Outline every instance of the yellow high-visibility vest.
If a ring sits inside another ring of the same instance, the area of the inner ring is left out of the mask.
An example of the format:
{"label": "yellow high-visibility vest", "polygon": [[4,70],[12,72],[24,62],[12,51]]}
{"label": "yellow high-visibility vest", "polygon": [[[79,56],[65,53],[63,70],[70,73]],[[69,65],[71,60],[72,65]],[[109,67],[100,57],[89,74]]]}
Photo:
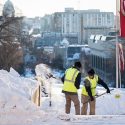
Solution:
{"label": "yellow high-visibility vest", "polygon": [[75,86],[75,81],[77,76],[79,72],[80,71],[75,68],[70,68],[68,69],[67,69],[65,73],[65,77],[64,82],[63,91],[70,92],[78,93],[77,92],[77,88]]}
{"label": "yellow high-visibility vest", "polygon": [[[96,75],[95,74],[93,79],[91,79],[88,77],[84,78],[87,79],[90,81],[92,95],[93,96],[97,95],[96,94],[96,88],[98,80],[98,76]],[[82,94],[88,96],[88,91],[87,93],[86,89],[84,85],[82,89]]]}

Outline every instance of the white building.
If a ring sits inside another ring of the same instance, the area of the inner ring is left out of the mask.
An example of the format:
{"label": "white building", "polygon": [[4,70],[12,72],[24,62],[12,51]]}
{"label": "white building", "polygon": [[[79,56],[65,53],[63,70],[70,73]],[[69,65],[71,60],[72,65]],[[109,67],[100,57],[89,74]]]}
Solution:
{"label": "white building", "polygon": [[54,14],[50,15],[45,15],[41,20],[41,29],[46,32],[58,32],[62,34],[62,35],[65,34],[70,36],[71,35],[77,36],[78,38],[79,44],[86,42],[88,42],[88,39],[91,34],[102,34],[107,35],[107,32],[109,32],[111,28],[114,28],[114,16],[113,12],[99,12],[101,11],[97,9],[85,10],[75,10],[72,8],[65,8],[65,11],[63,12],[55,12]]}
{"label": "white building", "polygon": [[105,34],[111,29],[109,28],[114,28],[114,16],[113,12],[99,12],[101,11],[97,9],[87,10],[75,10],[72,8],[66,8],[64,13],[62,13],[62,33],[69,33],[67,34],[75,33],[79,35],[79,43],[84,43],[82,42],[88,41],[88,37],[95,32],[95,34],[100,33]]}
{"label": "white building", "polygon": [[114,27],[114,16],[113,12],[100,12],[100,10],[95,10],[91,9],[93,10],[84,10],[80,12],[81,11],[78,11],[82,14],[83,22],[83,26],[86,27]]}
{"label": "white building", "polygon": [[67,34],[65,33],[71,34],[72,33],[76,33],[76,35],[79,31],[79,24],[78,26],[79,22],[80,15],[72,8],[66,8],[64,13],[62,13],[62,33]]}

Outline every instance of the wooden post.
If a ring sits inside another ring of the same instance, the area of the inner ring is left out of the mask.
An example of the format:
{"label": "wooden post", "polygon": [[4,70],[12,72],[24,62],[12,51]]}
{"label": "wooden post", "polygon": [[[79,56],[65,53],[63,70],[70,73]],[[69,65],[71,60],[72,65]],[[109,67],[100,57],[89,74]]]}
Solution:
{"label": "wooden post", "polygon": [[40,102],[41,100],[40,96],[41,98],[40,94],[41,96],[40,91],[40,84],[38,88],[39,89],[39,93],[37,94],[39,94],[38,99],[38,106],[40,106]]}
{"label": "wooden post", "polygon": [[33,103],[34,102],[37,106],[40,106],[41,98],[41,86],[40,85],[38,81],[38,83],[39,85],[38,85],[33,94],[31,99]]}

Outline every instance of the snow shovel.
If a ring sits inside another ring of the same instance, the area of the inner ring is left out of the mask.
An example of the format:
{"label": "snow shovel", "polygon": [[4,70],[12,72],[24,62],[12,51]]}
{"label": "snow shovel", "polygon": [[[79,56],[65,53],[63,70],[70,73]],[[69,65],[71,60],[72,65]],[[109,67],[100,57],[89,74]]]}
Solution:
{"label": "snow shovel", "polygon": [[[105,92],[99,95],[96,95],[95,98],[97,98],[107,93],[108,92]],[[110,91],[113,91],[115,89],[110,89]]]}
{"label": "snow shovel", "polygon": [[[106,94],[108,92],[105,92],[99,95],[96,95],[95,98],[97,98],[101,96]],[[88,103],[90,100],[89,98],[89,100],[83,103],[84,104]],[[110,91],[113,91],[115,89],[110,89]]]}

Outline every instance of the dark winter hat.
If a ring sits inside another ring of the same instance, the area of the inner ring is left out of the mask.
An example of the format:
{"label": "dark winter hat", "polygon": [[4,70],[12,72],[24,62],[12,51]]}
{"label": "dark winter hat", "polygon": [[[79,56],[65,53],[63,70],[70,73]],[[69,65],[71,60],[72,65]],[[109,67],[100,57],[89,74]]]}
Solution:
{"label": "dark winter hat", "polygon": [[80,68],[82,67],[81,62],[77,61],[79,62],[75,62],[74,66]]}
{"label": "dark winter hat", "polygon": [[94,69],[91,69],[88,71],[88,75],[94,75],[95,73]]}

